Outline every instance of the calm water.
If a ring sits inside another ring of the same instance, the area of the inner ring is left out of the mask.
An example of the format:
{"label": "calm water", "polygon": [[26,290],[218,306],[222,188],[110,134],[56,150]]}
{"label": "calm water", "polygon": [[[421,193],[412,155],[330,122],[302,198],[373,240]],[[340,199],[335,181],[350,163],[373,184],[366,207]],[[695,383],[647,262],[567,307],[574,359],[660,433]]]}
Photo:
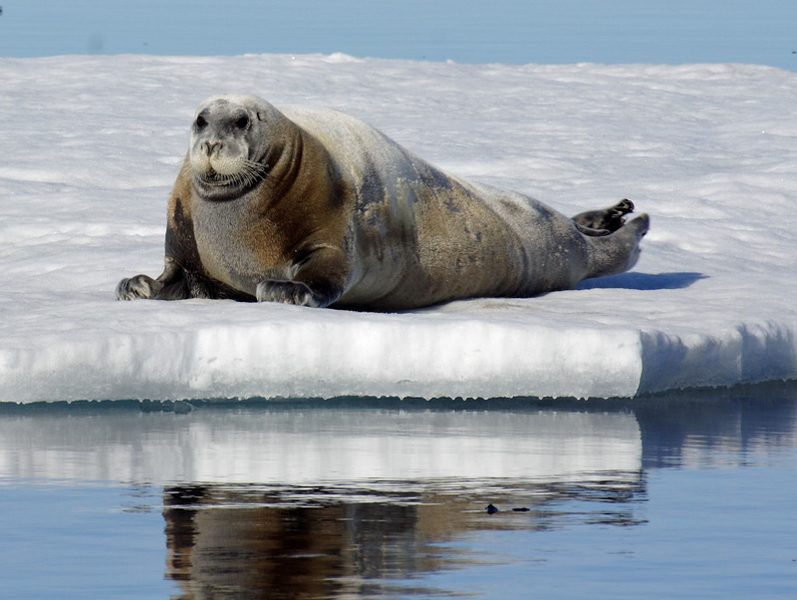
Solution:
{"label": "calm water", "polygon": [[797,386],[790,385],[602,403],[351,401],[199,406],[184,414],[154,410],[158,405],[118,404],[0,409],[0,575],[3,597],[14,598],[495,598],[794,598],[797,588]]}
{"label": "calm water", "polygon": [[791,0],[580,0],[494,0],[488,3],[451,0],[331,0],[323,2],[308,0],[230,0],[223,2],[204,0],[3,0],[0,18],[0,56],[31,56],[97,53],[208,54],[343,52],[358,56],[442,60],[476,63],[570,63],[574,62],[649,63],[743,62],[797,69],[797,4]]}

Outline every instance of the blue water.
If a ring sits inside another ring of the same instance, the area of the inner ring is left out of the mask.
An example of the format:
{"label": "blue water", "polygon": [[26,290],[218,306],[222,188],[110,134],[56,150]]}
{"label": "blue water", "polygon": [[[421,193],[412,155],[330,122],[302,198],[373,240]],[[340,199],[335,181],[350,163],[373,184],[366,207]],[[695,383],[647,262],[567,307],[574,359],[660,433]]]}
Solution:
{"label": "blue water", "polygon": [[[159,404],[79,404],[68,407],[0,407],[0,596],[11,598],[376,598],[606,598],[783,599],[797,595],[797,387],[793,384],[607,402],[532,401],[442,402],[344,400],[195,406],[190,412],[161,412]],[[412,449],[437,448],[418,462]]]}
{"label": "blue water", "polygon": [[0,17],[0,56],[24,57],[63,54],[153,53],[158,54],[229,55],[248,53],[345,53],[365,57],[447,60],[469,63],[503,62],[508,63],[666,63],[733,62],[763,64],[793,69],[797,67],[797,3],[787,0],[556,0],[496,0],[489,2],[402,0],[334,0],[323,2],[307,0],[231,0],[222,3],[205,0],[71,0],[4,0]]}

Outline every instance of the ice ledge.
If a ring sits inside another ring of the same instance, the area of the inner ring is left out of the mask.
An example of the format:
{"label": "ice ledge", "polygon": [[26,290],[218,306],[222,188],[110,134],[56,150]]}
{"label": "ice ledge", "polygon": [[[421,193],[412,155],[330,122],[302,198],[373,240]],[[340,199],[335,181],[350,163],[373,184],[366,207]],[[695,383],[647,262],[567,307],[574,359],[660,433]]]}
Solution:
{"label": "ice ledge", "polygon": [[724,333],[701,334],[615,328],[549,327],[512,320],[482,320],[435,314],[378,315],[312,311],[312,318],[297,319],[296,307],[273,307],[275,318],[260,322],[197,326],[193,328],[117,333],[109,327],[68,335],[40,335],[0,349],[0,401],[22,403],[87,399],[174,399],[279,397],[391,396],[448,397],[631,397],[638,394],[690,387],[721,386],[797,377],[794,328],[775,322],[740,325]]}
{"label": "ice ledge", "polygon": [[794,332],[797,327],[773,321],[759,323],[741,324],[726,331],[709,334],[696,333],[676,335],[658,331],[642,331],[640,335],[642,353],[639,361],[643,366],[638,389],[639,393],[646,393],[693,387],[729,386],[737,384],[794,379],[797,375],[797,349]]}

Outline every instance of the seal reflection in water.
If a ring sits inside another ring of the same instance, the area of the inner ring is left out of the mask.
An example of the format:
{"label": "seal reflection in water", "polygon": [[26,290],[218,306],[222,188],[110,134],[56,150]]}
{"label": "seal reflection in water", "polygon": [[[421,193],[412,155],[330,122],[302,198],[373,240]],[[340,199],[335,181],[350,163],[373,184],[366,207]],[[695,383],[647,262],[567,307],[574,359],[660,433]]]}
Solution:
{"label": "seal reflection in water", "polygon": [[634,266],[650,222],[646,214],[626,223],[625,215],[634,209],[627,199],[608,209],[568,217],[529,197],[471,183],[437,170],[363,122],[334,111],[303,108],[279,110],[258,97],[213,97],[199,106],[192,128],[190,147],[169,199],[164,271],[155,279],[143,274],[120,281],[116,291],[118,299],[226,298],[374,310],[402,310],[470,297],[525,297],[555,290],[572,289],[583,279],[622,272]]}

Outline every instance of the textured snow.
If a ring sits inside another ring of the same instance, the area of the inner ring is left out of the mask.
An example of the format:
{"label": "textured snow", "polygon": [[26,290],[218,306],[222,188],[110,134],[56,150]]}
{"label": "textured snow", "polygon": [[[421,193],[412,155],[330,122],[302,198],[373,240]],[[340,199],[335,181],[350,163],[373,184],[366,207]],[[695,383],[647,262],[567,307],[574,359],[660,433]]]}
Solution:
{"label": "textured snow", "polygon": [[[22,402],[85,399],[382,395],[405,396],[627,396],[676,388],[796,378],[797,215],[797,73],[772,68],[740,65],[506,66],[359,59],[338,55],[267,55],[215,58],[116,56],[0,60],[0,140],[0,401]],[[276,105],[307,104],[338,109],[367,121],[430,162],[465,178],[529,194],[570,215],[628,197],[653,218],[640,261],[632,273],[586,282],[577,290],[528,299],[478,299],[404,314],[374,314],[219,301],[115,302],[112,294],[118,279],[142,272],[157,276],[161,268],[166,198],[188,144],[188,126],[197,103],[219,93],[258,94]]]}

